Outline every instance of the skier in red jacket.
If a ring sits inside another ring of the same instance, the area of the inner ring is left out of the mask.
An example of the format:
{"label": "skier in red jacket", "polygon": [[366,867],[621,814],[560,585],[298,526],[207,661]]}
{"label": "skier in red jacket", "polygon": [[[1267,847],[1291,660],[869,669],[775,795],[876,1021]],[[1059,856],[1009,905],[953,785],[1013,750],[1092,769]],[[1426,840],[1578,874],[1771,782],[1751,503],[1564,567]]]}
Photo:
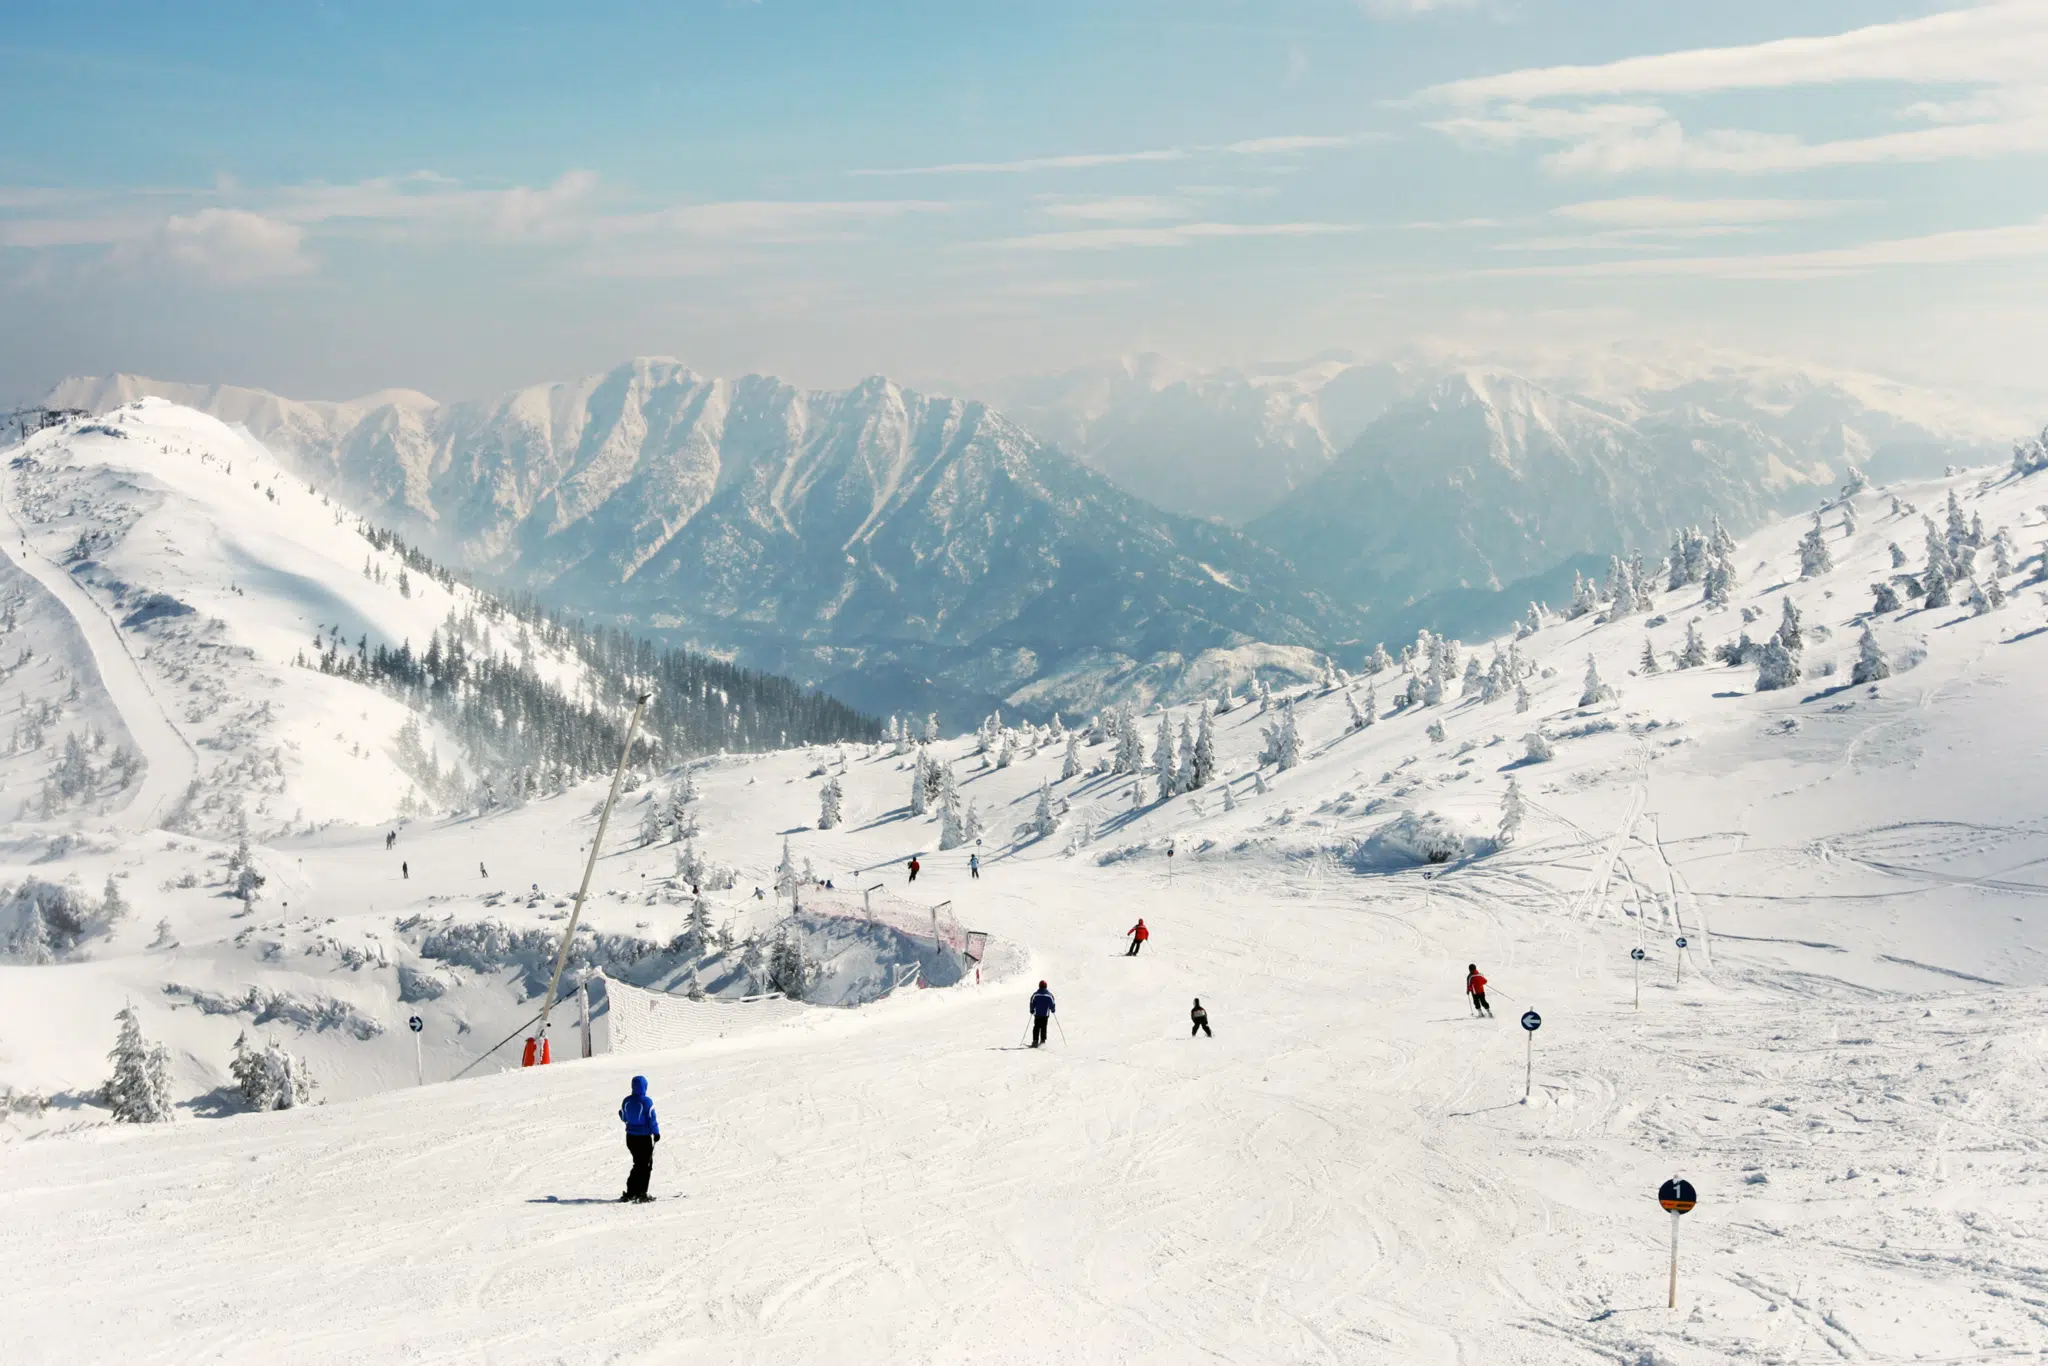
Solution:
{"label": "skier in red jacket", "polygon": [[1491,1010],[1485,994],[1487,979],[1480,973],[1475,964],[1468,964],[1468,974],[1465,987],[1466,992],[1471,999],[1475,1014],[1491,1018]]}
{"label": "skier in red jacket", "polygon": [[1126,932],[1132,942],[1126,956],[1137,956],[1143,944],[1149,937],[1149,931],[1141,917],[1132,929]]}

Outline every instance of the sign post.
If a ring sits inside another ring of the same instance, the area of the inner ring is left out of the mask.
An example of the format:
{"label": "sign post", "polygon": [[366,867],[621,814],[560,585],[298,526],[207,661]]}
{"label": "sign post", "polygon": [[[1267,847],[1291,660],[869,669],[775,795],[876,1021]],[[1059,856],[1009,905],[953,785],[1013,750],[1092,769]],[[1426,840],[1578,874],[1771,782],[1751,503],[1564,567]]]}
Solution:
{"label": "sign post", "polygon": [[1646,956],[1646,951],[1638,947],[1631,950],[1631,958],[1633,967],[1634,989],[1634,1008],[1640,1010],[1640,967]]}
{"label": "sign post", "polygon": [[1166,853],[1169,883],[1173,880],[1174,860],[1176,848],[1176,842],[1170,838]]}
{"label": "sign post", "polygon": [[871,895],[874,890],[881,890],[884,884],[876,884],[863,890],[864,907],[867,920],[871,925],[873,918]]}
{"label": "sign post", "polygon": [[1697,1201],[1695,1188],[1682,1178],[1674,1177],[1660,1187],[1658,1197],[1661,1207],[1672,1214],[1672,1234],[1669,1276],[1669,1290],[1667,1308],[1675,1309],[1678,1259],[1678,1234],[1680,1217],[1694,1208]]}
{"label": "sign post", "polygon": [[1532,1009],[1525,1012],[1520,1019],[1521,1026],[1525,1031],[1527,1042],[1525,1069],[1525,1095],[1523,1103],[1527,1104],[1533,1092],[1533,1041],[1534,1035],[1541,1025],[1541,1018],[1538,1012]]}
{"label": "sign post", "polygon": [[1675,939],[1675,946],[1678,951],[1675,956],[1677,963],[1675,982],[1682,985],[1684,953],[1687,946],[1687,938],[1681,935]]}
{"label": "sign post", "polygon": [[423,1020],[419,1015],[415,1014],[409,1017],[408,1026],[415,1040],[416,1060],[416,1084],[423,1085],[423,1057],[421,1045],[421,1034],[423,1030]]}

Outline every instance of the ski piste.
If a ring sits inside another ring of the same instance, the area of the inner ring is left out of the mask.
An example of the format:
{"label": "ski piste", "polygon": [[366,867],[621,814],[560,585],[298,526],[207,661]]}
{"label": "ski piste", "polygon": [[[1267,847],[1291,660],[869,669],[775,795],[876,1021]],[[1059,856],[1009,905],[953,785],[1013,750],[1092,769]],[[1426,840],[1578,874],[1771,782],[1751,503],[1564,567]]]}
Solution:
{"label": "ski piste", "polygon": [[[227,440],[186,415],[148,414],[129,437],[79,445],[81,500],[117,527],[146,500],[182,534],[102,546],[122,582],[204,590],[239,690],[273,702],[278,727],[238,741],[182,691],[173,643],[126,626],[135,673],[103,683],[93,635],[21,570],[24,686],[80,694],[64,722],[144,745],[141,704],[202,743],[196,828],[129,829],[129,804],[16,822],[6,875],[100,897],[109,877],[132,908],[65,962],[0,966],[0,1084],[54,1103],[9,1115],[0,1177],[11,1358],[362,1361],[420,1355],[516,1362],[633,1355],[669,1343],[714,1360],[927,1358],[943,1332],[947,1360],[1751,1361],[2008,1352],[2034,1339],[2031,1237],[2047,1184],[2031,1138],[2048,1085],[2038,1045],[2048,782],[2041,770],[2043,604],[2020,563],[1998,609],[1903,607],[1870,620],[1892,674],[1852,685],[1863,616],[1899,542],[1917,569],[1947,500],[2026,541],[2042,534],[2039,492],[1992,469],[1857,495],[1853,536],[1828,514],[1832,570],[1798,577],[1805,517],[1742,540],[1729,604],[1659,588],[1646,612],[1546,619],[1518,648],[1527,692],[1392,709],[1400,667],[1327,688],[1292,685],[1214,715],[1216,782],[1133,807],[1110,740],[1077,745],[1083,771],[1059,777],[1067,745],[1005,713],[1012,762],[999,768],[970,733],[921,742],[985,821],[982,879],[940,843],[941,814],[907,815],[911,757],[886,744],[698,757],[694,853],[736,875],[707,894],[717,920],[772,942],[783,844],[816,867],[821,924],[852,926],[866,885],[903,897],[905,860],[920,853],[917,910],[992,936],[979,979],[921,988],[862,921],[835,984],[880,981],[874,1000],[799,1007],[660,1050],[579,1058],[558,1012],[550,1066],[513,1066],[535,999],[520,934],[552,954],[604,783],[478,812],[394,816],[408,780],[385,748],[407,718],[392,699],[291,663],[330,598],[355,594],[397,634],[430,630],[454,602],[363,578],[364,549],[279,468],[276,504],[245,482],[262,456],[235,445],[237,504],[170,487],[137,501],[108,471],[147,444]],[[686,780],[663,767],[623,794],[586,915],[597,932],[662,948],[688,926],[676,841],[639,842],[644,815]],[[118,1125],[86,1097],[108,1077],[114,1013],[130,1002],[168,1053],[175,1122]],[[1692,617],[1713,646],[1769,636],[1792,597],[1806,621],[1798,685],[1758,693],[1756,665],[1672,666]],[[225,1068],[242,1031],[303,1058],[325,1103],[242,1114]],[[618,1100],[643,1072],[663,1106],[653,1206],[619,1219]],[[1476,959],[1512,1016],[1541,1011],[1541,1040],[1459,1031],[1458,979]],[[204,799],[240,784],[263,886],[252,904],[229,894],[234,829],[206,823]],[[1676,1315],[1664,1312],[1670,1221],[1647,1196],[1679,1169],[1697,1185]],[[1046,1058],[1004,1058],[1040,977],[1059,999]],[[287,577],[215,554],[224,520],[258,521]],[[1198,1049],[1178,1048],[1195,995],[1229,1026]],[[1257,762],[1290,705],[1301,753],[1287,769]],[[5,796],[32,801],[48,768],[7,755]],[[1509,776],[1528,803],[1518,837],[1496,843]],[[1138,915],[1159,932],[1137,963],[1111,961]],[[816,831],[825,776],[842,780],[842,824]],[[80,612],[115,606],[103,579],[79,573]],[[1052,834],[1025,833],[1044,787],[1061,803]],[[1353,730],[1349,701],[1377,686],[1374,723]],[[1613,697],[1582,706],[1589,655]],[[32,541],[60,565],[77,526]],[[1641,1011],[1632,1008],[1633,948],[1645,948]],[[503,1059],[447,1080],[507,1035]],[[1664,667],[1635,674],[1647,637]]]}

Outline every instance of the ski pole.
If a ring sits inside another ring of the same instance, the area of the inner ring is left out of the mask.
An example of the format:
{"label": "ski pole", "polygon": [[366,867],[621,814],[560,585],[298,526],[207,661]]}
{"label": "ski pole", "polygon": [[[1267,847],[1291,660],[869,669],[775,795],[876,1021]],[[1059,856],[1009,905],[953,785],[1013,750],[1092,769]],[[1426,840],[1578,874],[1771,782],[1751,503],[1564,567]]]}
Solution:
{"label": "ski pole", "polygon": [[1061,1035],[1063,1048],[1068,1044],[1065,1039],[1063,1025],[1058,1022],[1056,1015],[1053,1017]]}

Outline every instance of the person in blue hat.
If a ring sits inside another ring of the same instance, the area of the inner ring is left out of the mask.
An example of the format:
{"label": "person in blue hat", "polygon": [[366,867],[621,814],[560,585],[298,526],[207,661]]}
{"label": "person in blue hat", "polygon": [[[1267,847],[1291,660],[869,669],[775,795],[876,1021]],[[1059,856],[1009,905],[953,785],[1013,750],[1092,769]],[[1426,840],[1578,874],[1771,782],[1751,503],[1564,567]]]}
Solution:
{"label": "person in blue hat", "polygon": [[619,1115],[626,1128],[626,1143],[633,1160],[625,1190],[619,1198],[620,1202],[647,1203],[654,1198],[648,1194],[655,1145],[661,1139],[656,1109],[648,1093],[647,1078],[636,1075],[632,1080],[632,1092],[621,1105]]}

